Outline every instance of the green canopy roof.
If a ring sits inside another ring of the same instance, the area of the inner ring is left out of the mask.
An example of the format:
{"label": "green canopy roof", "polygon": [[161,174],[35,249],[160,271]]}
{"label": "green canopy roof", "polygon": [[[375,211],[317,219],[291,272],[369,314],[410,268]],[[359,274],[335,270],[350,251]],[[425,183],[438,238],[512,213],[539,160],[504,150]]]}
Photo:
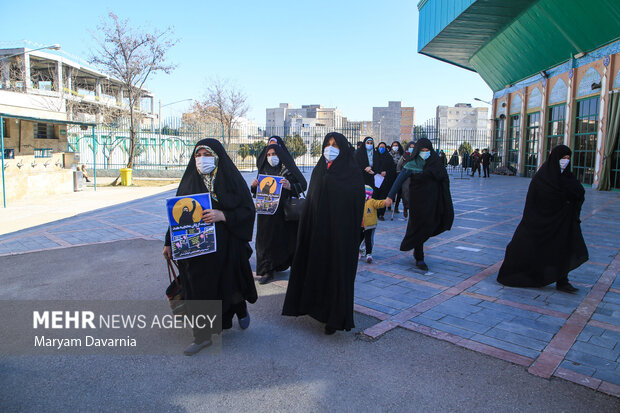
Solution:
{"label": "green canopy roof", "polygon": [[620,38],[620,0],[513,0],[509,1],[495,0],[423,0],[418,5],[420,12],[418,52],[479,73],[495,92],[536,73],[567,61],[572,55],[596,49]]}

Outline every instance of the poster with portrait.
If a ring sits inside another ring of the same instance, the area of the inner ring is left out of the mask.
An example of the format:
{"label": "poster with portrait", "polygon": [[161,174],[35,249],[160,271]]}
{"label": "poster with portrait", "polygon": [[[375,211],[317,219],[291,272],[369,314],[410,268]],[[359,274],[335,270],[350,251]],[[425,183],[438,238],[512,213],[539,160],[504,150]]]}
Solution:
{"label": "poster with portrait", "polygon": [[217,247],[215,225],[214,223],[206,223],[202,221],[202,217],[203,211],[212,208],[210,193],[198,194],[168,198],[166,201],[167,211],[170,228],[170,234],[172,253],[175,260],[188,258],[210,253],[215,252]]}
{"label": "poster with portrait", "polygon": [[278,207],[280,199],[282,187],[282,182],[283,177],[279,176],[263,175],[258,175],[258,183],[256,195],[255,204],[257,214],[272,215],[275,213]]}

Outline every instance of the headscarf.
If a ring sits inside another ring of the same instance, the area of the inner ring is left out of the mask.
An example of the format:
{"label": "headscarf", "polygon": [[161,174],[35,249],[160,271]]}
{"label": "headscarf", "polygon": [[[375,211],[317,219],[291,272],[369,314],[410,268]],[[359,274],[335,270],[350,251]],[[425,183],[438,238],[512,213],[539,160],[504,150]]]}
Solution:
{"label": "headscarf", "polygon": [[559,197],[575,199],[579,199],[584,197],[585,192],[582,186],[573,175],[569,164],[563,172],[561,170],[559,160],[566,156],[572,156],[572,151],[565,145],[558,145],[552,149],[547,160],[541,166],[532,179],[531,184],[540,187],[540,189],[549,193],[553,193]]}
{"label": "headscarf", "polygon": [[[420,138],[415,144],[413,153],[411,155],[411,160],[407,162],[404,166],[404,168],[413,172],[414,173],[418,173],[422,172],[427,160],[429,160],[438,156],[434,150],[431,142],[426,138]],[[419,154],[423,148],[429,149],[431,153],[430,157],[426,160],[422,159]]]}
{"label": "headscarf", "polygon": [[398,145],[398,151],[397,151],[400,156],[402,156],[404,152],[404,150],[400,141],[393,141],[390,147],[391,152],[393,147],[395,143],[396,144]]}
{"label": "headscarf", "polygon": [[274,135],[275,136],[271,136],[268,140],[268,142],[274,139],[278,142],[277,145],[278,145],[292,158],[289,151],[281,137]]}

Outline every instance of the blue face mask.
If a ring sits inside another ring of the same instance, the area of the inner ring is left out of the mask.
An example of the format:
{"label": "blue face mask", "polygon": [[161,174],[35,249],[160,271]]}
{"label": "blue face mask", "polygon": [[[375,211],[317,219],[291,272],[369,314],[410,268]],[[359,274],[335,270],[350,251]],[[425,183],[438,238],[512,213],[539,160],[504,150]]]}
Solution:
{"label": "blue face mask", "polygon": [[379,147],[378,150],[380,154],[386,153],[385,152],[385,148],[383,147]]}
{"label": "blue face mask", "polygon": [[415,148],[411,147],[406,150],[411,154],[413,153],[414,149]]}
{"label": "blue face mask", "polygon": [[366,144],[365,146],[368,151],[372,150],[373,149],[373,145],[371,144]]}
{"label": "blue face mask", "polygon": [[431,154],[431,152],[430,151],[424,152],[422,150],[419,154],[420,157],[425,160],[429,158]]}

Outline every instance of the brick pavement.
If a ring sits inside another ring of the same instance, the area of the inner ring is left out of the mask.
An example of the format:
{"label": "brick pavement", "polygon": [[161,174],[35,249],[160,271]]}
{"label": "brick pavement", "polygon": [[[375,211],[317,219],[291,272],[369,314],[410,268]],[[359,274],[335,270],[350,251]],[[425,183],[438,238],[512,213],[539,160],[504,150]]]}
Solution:
{"label": "brick pavement", "polygon": [[[536,289],[523,289],[504,287],[495,281],[505,248],[520,220],[529,179],[497,176],[487,179],[451,180],[451,188],[456,214],[453,229],[428,241],[425,247],[429,271],[425,273],[415,268],[412,256],[398,250],[407,222],[397,213],[392,221],[380,222],[376,234],[373,264],[359,263],[355,289],[355,310],[376,318],[378,322],[363,333],[374,340],[396,328],[405,328],[524,366],[533,374],[547,378],[555,376],[620,397],[620,239],[620,193],[586,190],[586,200],[582,213],[582,228],[590,253],[590,261],[571,273],[569,278],[581,290],[575,295],[559,292],[552,286]],[[166,228],[164,202],[173,192],[169,192],[82,214],[71,218],[0,236],[0,256],[137,238],[162,239]],[[286,286],[285,274],[280,274],[275,285]]]}

